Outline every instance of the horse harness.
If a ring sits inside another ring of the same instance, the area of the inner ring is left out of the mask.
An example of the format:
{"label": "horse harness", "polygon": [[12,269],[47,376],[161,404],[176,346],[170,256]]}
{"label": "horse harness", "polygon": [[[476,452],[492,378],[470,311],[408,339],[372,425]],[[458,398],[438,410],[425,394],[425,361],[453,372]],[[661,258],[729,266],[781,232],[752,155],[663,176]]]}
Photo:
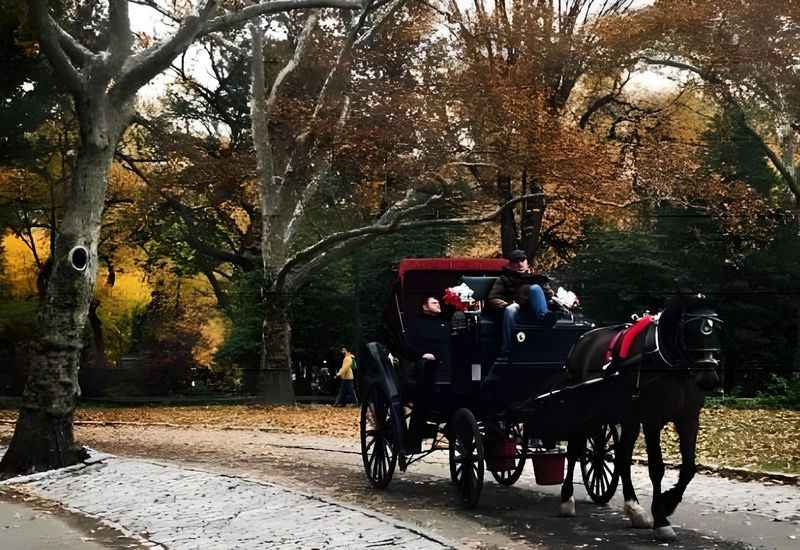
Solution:
{"label": "horse harness", "polygon": [[[679,370],[683,367],[689,375],[692,371],[692,362],[688,356],[688,352],[717,352],[720,348],[687,348],[684,328],[691,323],[700,322],[700,334],[710,335],[714,328],[714,324],[721,326],[724,322],[714,313],[702,313],[694,314],[681,310],[674,335],[672,335],[675,357],[667,357],[671,354],[664,349],[664,344],[659,326],[664,311],[652,316],[648,313],[634,317],[634,322],[621,325],[619,330],[611,340],[607,349],[602,370],[605,376],[621,371],[629,365],[635,369],[635,379],[632,397],[635,400],[639,398],[641,387],[641,370],[644,363],[649,360],[659,361],[672,369]],[[641,344],[640,351],[632,355],[633,348],[637,341]],[[661,375],[657,375],[646,383],[650,384],[658,380]]]}

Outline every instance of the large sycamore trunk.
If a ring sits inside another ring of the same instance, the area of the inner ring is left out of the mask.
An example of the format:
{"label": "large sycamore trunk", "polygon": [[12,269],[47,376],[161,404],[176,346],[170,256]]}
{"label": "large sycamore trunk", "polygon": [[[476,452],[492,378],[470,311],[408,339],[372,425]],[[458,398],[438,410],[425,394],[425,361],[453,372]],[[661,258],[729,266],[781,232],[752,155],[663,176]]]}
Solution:
{"label": "large sycamore trunk", "polygon": [[256,376],[251,378],[252,387],[249,392],[257,395],[267,403],[282,404],[289,404],[294,402],[294,393],[291,378],[291,331],[288,314],[288,301],[286,296],[276,293],[269,293],[264,304],[264,319],[262,327],[262,345],[261,364]]}
{"label": "large sycamore trunk", "polygon": [[76,163],[64,214],[52,256],[52,270],[47,282],[46,297],[40,307],[38,322],[39,338],[32,349],[28,379],[23,393],[22,404],[11,443],[0,465],[0,476],[6,477],[17,474],[45,470],[73,464],[86,454],[74,440],[72,426],[73,415],[80,392],[78,382],[79,359],[83,341],[82,336],[94,290],[97,272],[97,253],[108,171],[112,162],[114,149],[121,129],[116,114],[79,105],[82,144]]}

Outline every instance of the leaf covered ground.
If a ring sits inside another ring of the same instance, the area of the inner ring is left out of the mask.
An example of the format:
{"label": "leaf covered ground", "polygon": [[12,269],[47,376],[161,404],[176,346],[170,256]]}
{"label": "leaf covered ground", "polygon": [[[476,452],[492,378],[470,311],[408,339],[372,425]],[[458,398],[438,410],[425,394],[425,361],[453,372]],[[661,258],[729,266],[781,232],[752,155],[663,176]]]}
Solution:
{"label": "leaf covered ground", "polygon": [[[80,408],[76,413],[76,421],[113,422],[199,426],[223,429],[256,429],[357,439],[359,410],[354,407],[337,408],[326,405],[277,406],[235,405],[212,405],[208,406],[100,408],[90,407]],[[705,465],[793,473],[800,473],[800,411],[756,409],[747,410],[718,407],[703,409],[701,419],[701,429],[698,439],[698,463]],[[663,433],[662,440],[667,461],[678,463],[677,436],[669,429]],[[1,410],[0,420],[13,421],[16,417],[16,410]]]}

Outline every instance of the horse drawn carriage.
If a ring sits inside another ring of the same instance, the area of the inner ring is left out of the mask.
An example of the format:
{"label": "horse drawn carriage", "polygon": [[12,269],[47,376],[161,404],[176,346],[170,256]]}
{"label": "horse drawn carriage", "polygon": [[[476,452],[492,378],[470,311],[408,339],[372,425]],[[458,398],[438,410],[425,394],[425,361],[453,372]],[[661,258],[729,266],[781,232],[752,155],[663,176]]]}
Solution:
{"label": "horse drawn carriage", "polygon": [[[528,459],[532,460],[539,484],[562,483],[565,456],[558,443],[578,436],[589,439],[580,458],[581,472],[591,499],[604,504],[613,496],[618,480],[613,457],[618,435],[612,406],[585,406],[592,402],[612,402],[623,389],[614,375],[569,387],[564,364],[574,343],[595,325],[569,310],[558,311],[556,323],[517,324],[510,348],[501,353],[501,319],[481,306],[507,261],[502,259],[405,259],[399,264],[393,299],[384,316],[391,333],[386,343],[368,343],[360,385],[363,398],[360,421],[361,450],[366,476],[375,488],[386,488],[398,466],[401,471],[436,450],[448,450],[450,472],[463,506],[470,508],[478,504],[486,469],[502,485],[512,485],[520,478]],[[403,358],[403,345],[413,332],[421,306],[428,296],[441,296],[445,289],[463,283],[472,289],[475,309],[456,313],[449,318],[443,355],[423,368]],[[597,410],[608,410],[608,414],[597,414]]]}

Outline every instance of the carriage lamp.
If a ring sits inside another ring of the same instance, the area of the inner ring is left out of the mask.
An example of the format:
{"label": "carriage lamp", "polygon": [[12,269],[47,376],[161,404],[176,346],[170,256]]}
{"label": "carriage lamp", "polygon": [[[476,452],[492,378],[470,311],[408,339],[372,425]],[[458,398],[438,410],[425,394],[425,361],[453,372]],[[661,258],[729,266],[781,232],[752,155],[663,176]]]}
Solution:
{"label": "carriage lamp", "polygon": [[71,249],[68,254],[68,258],[73,269],[79,272],[85,271],[89,262],[89,251],[85,246],[79,245]]}

